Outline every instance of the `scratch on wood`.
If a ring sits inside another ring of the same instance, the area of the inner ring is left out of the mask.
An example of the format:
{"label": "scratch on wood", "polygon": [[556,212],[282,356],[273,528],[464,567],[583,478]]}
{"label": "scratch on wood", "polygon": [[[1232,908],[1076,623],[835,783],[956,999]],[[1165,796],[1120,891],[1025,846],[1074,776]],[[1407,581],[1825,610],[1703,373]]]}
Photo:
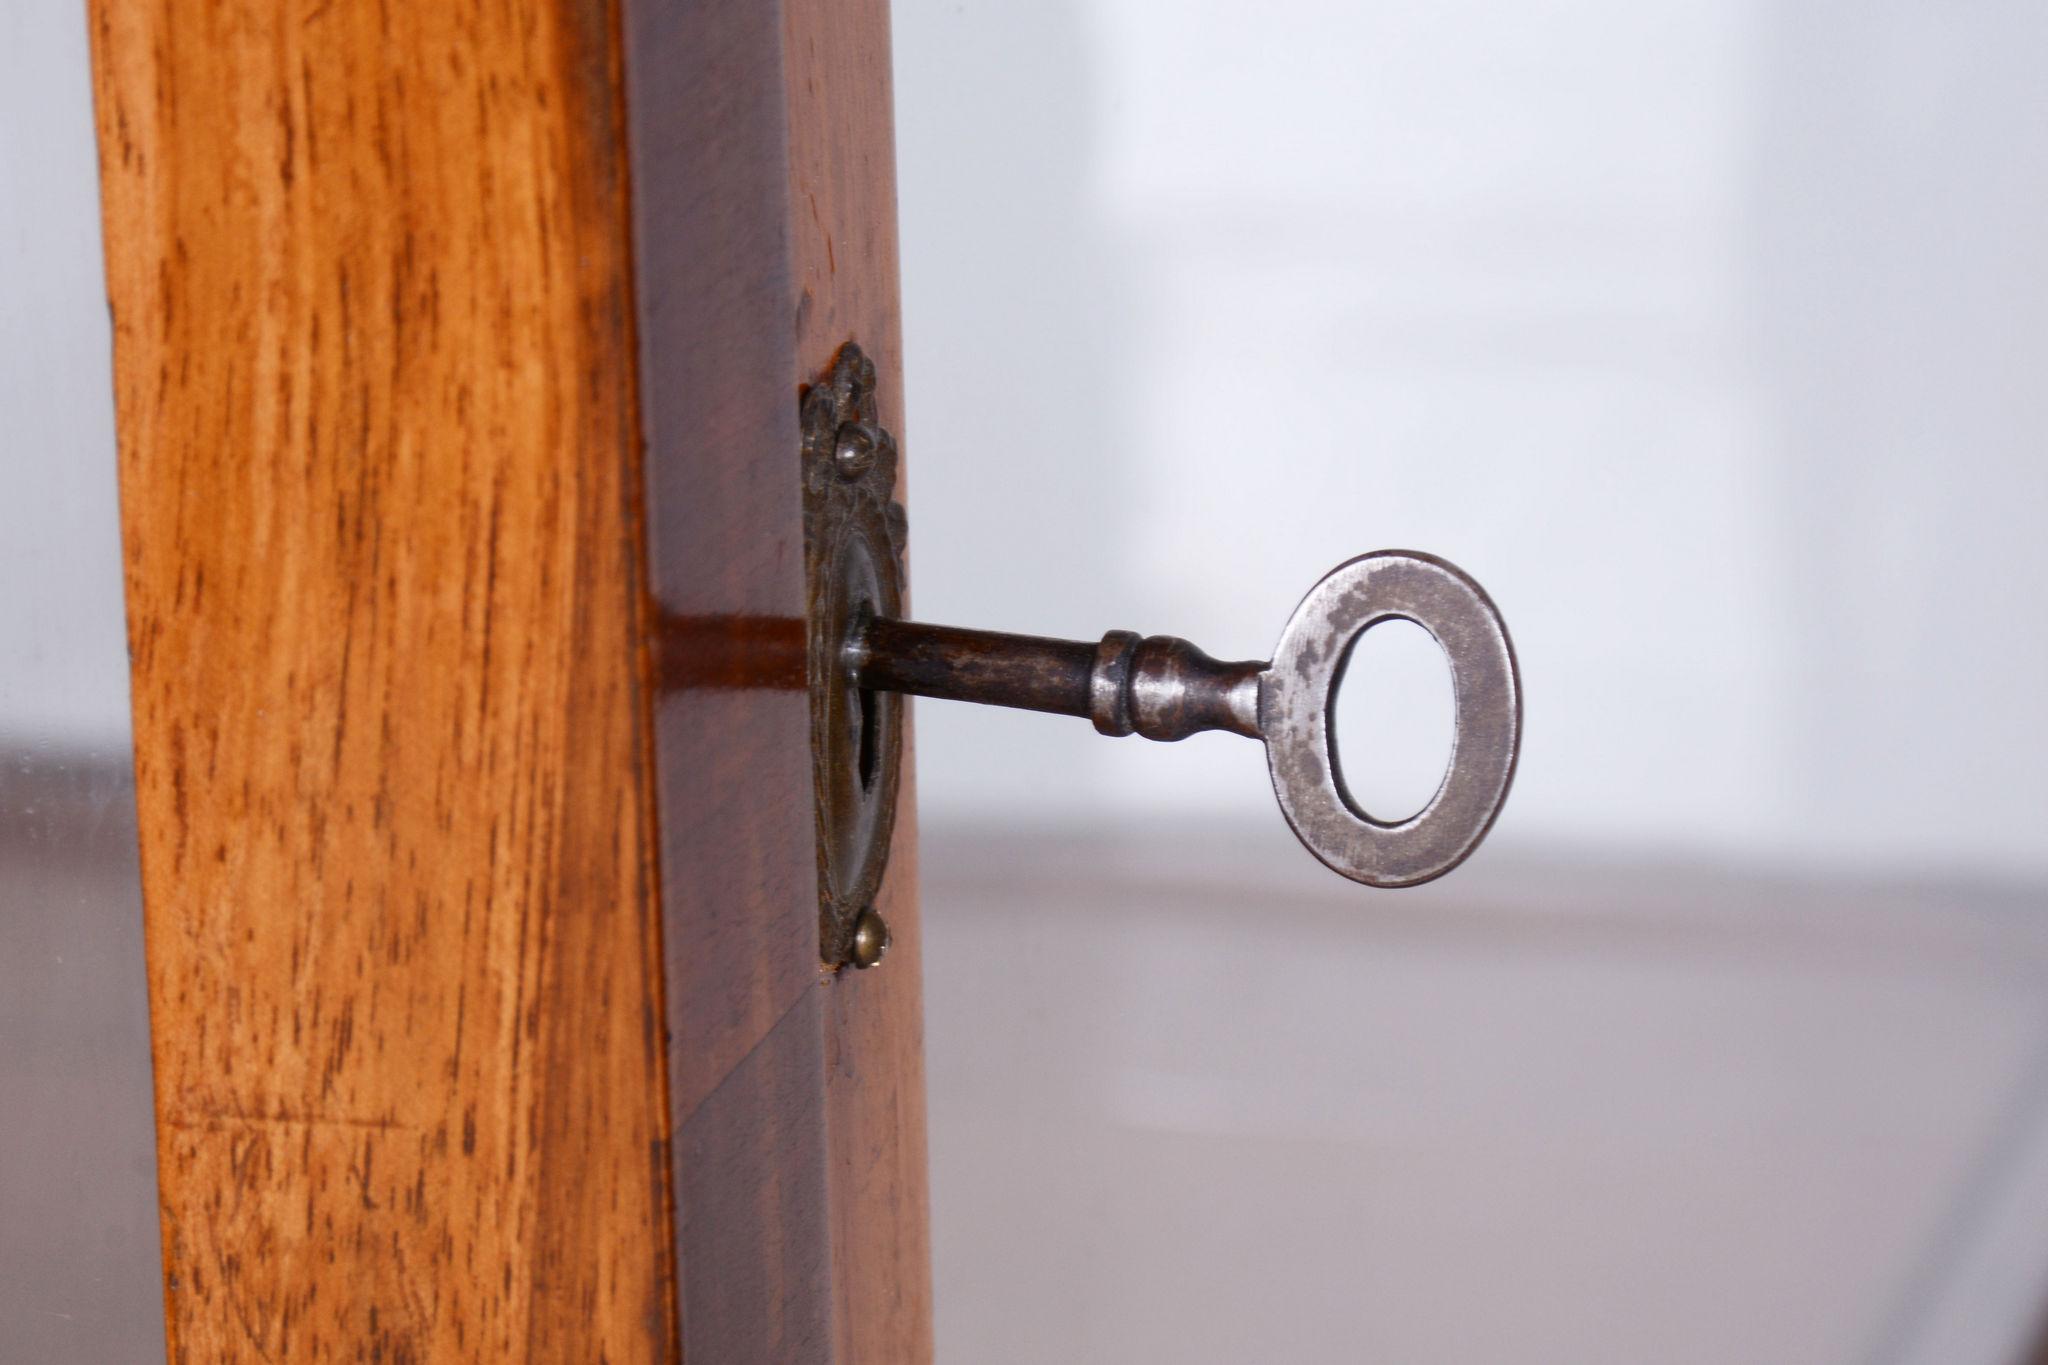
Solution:
{"label": "scratch on wood", "polygon": [[347,1116],[314,1114],[293,1114],[285,1111],[249,1113],[230,1110],[206,1110],[193,1113],[177,1112],[166,1113],[159,1121],[172,1128],[211,1130],[233,1125],[259,1127],[329,1127],[394,1131],[411,1131],[416,1125],[387,1118],[360,1118]]}

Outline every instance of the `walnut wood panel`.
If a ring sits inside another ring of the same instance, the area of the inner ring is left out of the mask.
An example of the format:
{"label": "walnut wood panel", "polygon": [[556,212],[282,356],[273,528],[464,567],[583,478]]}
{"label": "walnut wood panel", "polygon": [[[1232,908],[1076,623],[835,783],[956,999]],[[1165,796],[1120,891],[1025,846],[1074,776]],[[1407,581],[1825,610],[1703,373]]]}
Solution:
{"label": "walnut wood panel", "polygon": [[[926,1126],[916,854],[914,748],[907,702],[901,809],[878,907],[893,930],[892,953],[880,970],[840,974],[827,1016],[827,1081],[836,1335],[842,1360],[919,1362],[931,1358]],[[828,356],[844,338],[858,340],[876,364],[880,421],[912,452],[905,413],[899,295],[893,113],[887,0],[785,0],[784,45],[790,104],[792,202],[809,211],[793,214],[792,261],[798,287],[797,344],[799,357]]]}
{"label": "walnut wood panel", "polygon": [[92,0],[110,290],[114,308],[123,509],[170,1335],[176,1360],[655,1360],[673,1355],[650,748],[645,733],[630,270],[613,17],[603,0],[272,5],[238,0]]}
{"label": "walnut wood panel", "polygon": [[665,629],[656,732],[661,761],[661,846],[684,1347],[689,1359],[920,1362],[932,1357],[914,803],[908,783],[880,907],[894,930],[894,948],[879,970],[830,974],[820,967],[807,705],[797,669],[773,666],[804,614],[797,394],[850,339],[877,362],[882,421],[904,437],[887,10],[882,0],[787,0],[781,5],[708,6],[677,0],[624,0],[648,503],[649,579]]}

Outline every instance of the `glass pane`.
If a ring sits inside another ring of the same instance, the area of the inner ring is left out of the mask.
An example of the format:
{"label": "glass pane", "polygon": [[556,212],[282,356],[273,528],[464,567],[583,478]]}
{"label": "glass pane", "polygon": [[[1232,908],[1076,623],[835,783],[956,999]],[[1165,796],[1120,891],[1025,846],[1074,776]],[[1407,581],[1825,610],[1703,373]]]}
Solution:
{"label": "glass pane", "polygon": [[[1221,658],[1263,657],[1301,592],[1339,559],[1384,546],[1439,552],[1486,584],[1515,634],[1527,692],[1527,738],[1517,785],[1490,842],[1462,871],[1417,892],[1364,893],[1309,865],[1275,813],[1258,747],[1221,734],[1152,746],[1040,716],[920,702],[938,1340],[942,1359],[2008,1361],[2026,1347],[2048,1294],[2048,398],[2048,8],[2030,4],[1822,6],[1587,0],[1565,6],[1097,3],[991,7],[899,0],[895,12],[915,604],[924,619],[1086,638],[1112,627],[1183,634]],[[1441,765],[1440,730],[1381,733],[1390,768]],[[1395,687],[1375,703],[1432,717],[1442,701]]]}
{"label": "glass pane", "polygon": [[9,7],[0,49],[0,527],[0,1358],[44,1362],[160,1361],[165,1355],[150,1067],[124,627],[107,311],[84,5],[32,0]]}

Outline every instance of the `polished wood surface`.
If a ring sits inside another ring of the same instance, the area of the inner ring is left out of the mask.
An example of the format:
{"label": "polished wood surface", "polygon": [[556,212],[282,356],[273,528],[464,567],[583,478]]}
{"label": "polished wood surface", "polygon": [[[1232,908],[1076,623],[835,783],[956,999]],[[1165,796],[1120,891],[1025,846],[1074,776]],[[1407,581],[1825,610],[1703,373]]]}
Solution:
{"label": "polished wood surface", "polygon": [[341,0],[301,13],[189,0],[92,5],[116,369],[169,1318],[175,1359],[929,1360],[931,1353],[914,819],[906,808],[881,902],[896,944],[878,971],[834,974],[820,967],[808,703],[790,653],[804,607],[797,393],[851,339],[878,363],[883,421],[903,435],[886,7],[878,1],[711,7],[664,0],[475,0],[398,10]]}
{"label": "polished wood surface", "polygon": [[774,1359],[915,1362],[932,1357],[914,796],[907,779],[881,908],[895,944],[880,969],[832,974],[820,968],[807,700],[787,657],[804,605],[797,395],[849,340],[876,362],[882,422],[904,437],[887,11],[881,0],[790,0],[778,8],[624,0],[647,461],[649,580],[664,625],[656,732],[661,774],[661,850],[685,1357],[700,1360]]}
{"label": "polished wood surface", "polygon": [[[894,946],[882,969],[840,974],[826,1014],[826,1049],[837,1338],[841,1360],[909,1362],[931,1358],[925,1085],[923,1068],[922,955],[917,888],[914,745],[907,706],[901,808],[878,908],[893,930]],[[785,63],[789,93],[791,202],[810,211],[793,213],[792,257],[798,285],[797,332],[800,363],[816,371],[844,339],[857,340],[876,363],[881,420],[903,443],[906,471],[914,469],[914,433],[907,431],[900,323],[893,110],[886,0],[785,0]]]}
{"label": "polished wood surface", "polygon": [[630,277],[612,17],[603,3],[276,6],[203,0],[92,5],[116,374],[169,1322],[174,1360],[649,1360],[673,1358],[650,773],[643,715]]}

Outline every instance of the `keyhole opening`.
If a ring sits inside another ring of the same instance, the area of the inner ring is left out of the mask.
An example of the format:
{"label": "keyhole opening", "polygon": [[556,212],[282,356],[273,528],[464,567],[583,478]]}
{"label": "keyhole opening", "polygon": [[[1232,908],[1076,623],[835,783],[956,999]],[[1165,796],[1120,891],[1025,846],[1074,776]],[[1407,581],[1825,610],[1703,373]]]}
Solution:
{"label": "keyhole opening", "polygon": [[863,794],[871,793],[878,773],[880,742],[880,701],[875,691],[863,688],[857,690],[857,773]]}
{"label": "keyhole opening", "polygon": [[1328,717],[1331,758],[1340,790],[1359,813],[1381,823],[1397,824],[1418,814],[1436,794],[1447,774],[1455,728],[1454,686],[1447,657],[1434,637],[1420,625],[1402,618],[1377,622],[1354,638],[1335,679]]}

